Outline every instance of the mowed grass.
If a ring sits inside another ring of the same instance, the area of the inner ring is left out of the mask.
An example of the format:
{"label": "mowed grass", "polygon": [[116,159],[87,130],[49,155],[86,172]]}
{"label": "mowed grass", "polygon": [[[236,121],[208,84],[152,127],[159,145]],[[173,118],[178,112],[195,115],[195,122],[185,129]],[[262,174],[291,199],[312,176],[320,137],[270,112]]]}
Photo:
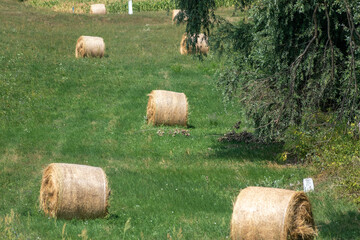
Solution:
{"label": "mowed grass", "polygon": [[[2,0],[0,4],[0,131],[0,239],[228,239],[229,233],[232,204],[240,190],[248,186],[265,186],[301,190],[303,178],[312,176],[313,171],[303,166],[289,166],[277,161],[277,156],[282,147],[277,145],[218,143],[217,138],[231,130],[231,126],[241,118],[244,123],[242,127],[249,127],[237,105],[223,104],[221,95],[215,88],[216,82],[213,76],[219,61],[210,56],[203,61],[179,54],[179,42],[185,27],[173,25],[165,12],[136,13],[132,16],[124,15],[97,16],[64,14],[34,9],[12,0]],[[48,219],[39,209],[38,200],[43,167],[52,162],[76,163],[102,167],[107,174],[111,190],[109,214],[105,219],[77,220]],[[360,239],[358,208],[345,200],[336,198],[326,181],[315,186],[318,190],[310,195],[316,223],[319,229],[319,239]],[[154,89],[160,89],[183,92],[187,95],[189,103],[189,136],[174,133],[177,127],[154,127],[146,125],[147,94]],[[76,39],[81,35],[102,36],[106,44],[106,56],[101,59],[75,59],[74,55]],[[165,132],[161,137],[158,130]]]}

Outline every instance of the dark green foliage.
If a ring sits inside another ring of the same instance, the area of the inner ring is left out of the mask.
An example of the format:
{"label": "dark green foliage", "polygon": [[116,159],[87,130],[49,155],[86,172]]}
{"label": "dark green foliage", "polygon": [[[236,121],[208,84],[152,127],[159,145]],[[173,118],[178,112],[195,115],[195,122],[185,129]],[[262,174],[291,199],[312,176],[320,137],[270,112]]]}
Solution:
{"label": "dark green foliage", "polygon": [[249,14],[251,21],[248,23],[244,21],[234,25],[227,23],[221,25],[215,34],[213,48],[226,57],[222,68],[219,72],[219,83],[226,98],[238,97],[242,107],[254,122],[256,134],[266,139],[284,140],[286,152],[282,155],[299,161],[313,162],[318,169],[337,179],[338,184],[358,202],[360,193],[359,180],[359,113],[359,76],[359,50],[360,38],[359,3],[343,1],[316,1],[311,3],[303,1],[263,1],[254,5]]}
{"label": "dark green foliage", "polygon": [[223,21],[211,37],[211,46],[222,58],[222,66],[218,71],[218,84],[223,92],[225,99],[238,99],[241,107],[252,121],[257,136],[265,140],[284,140],[286,150],[283,154],[283,159],[289,159],[313,162],[320,169],[339,179],[338,183],[359,202],[359,136],[360,98],[359,94],[360,62],[360,5],[359,1],[305,1],[266,0],[254,2],[245,19],[235,24]]}
{"label": "dark green foliage", "polygon": [[208,34],[210,33],[210,28],[212,23],[215,18],[214,9],[215,11],[216,5],[215,0],[201,0],[197,1],[187,0],[183,0],[178,2],[179,8],[184,12],[181,14],[179,14],[179,21],[181,22],[187,16],[188,20],[186,28],[186,32],[191,35],[197,34],[204,31]]}
{"label": "dark green foliage", "polygon": [[226,97],[239,97],[241,103],[247,114],[254,122],[255,128],[258,135],[268,139],[281,139],[285,130],[291,125],[301,125],[303,114],[320,111],[335,111],[341,117],[351,120],[359,113],[359,71],[357,67],[359,63],[359,50],[357,46],[360,44],[359,9],[357,1],[335,1],[267,1],[256,1],[249,13],[250,22],[240,22],[234,25],[227,23],[221,26],[215,35],[213,48],[225,53],[226,59],[219,73],[219,84],[222,88]]}
{"label": "dark green foliage", "polygon": [[311,162],[320,169],[328,176],[337,180],[337,185],[343,187],[342,190],[349,194],[356,203],[360,204],[360,160],[359,156],[360,150],[360,143],[359,139],[360,129],[360,125],[357,119],[348,124],[336,122],[336,115],[319,113],[306,116],[307,123],[300,126],[292,126],[287,129],[285,136],[285,151],[283,154],[283,159],[292,162]]}
{"label": "dark green foliage", "polygon": [[252,0],[235,0],[234,7],[235,5],[235,9],[246,9],[250,7],[254,1]]}

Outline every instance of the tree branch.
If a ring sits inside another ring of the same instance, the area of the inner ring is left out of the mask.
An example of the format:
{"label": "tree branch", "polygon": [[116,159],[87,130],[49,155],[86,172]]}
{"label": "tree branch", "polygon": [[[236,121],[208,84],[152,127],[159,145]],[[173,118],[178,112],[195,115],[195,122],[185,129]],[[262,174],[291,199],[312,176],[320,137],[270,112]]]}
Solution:
{"label": "tree branch", "polygon": [[327,20],[327,31],[328,39],[330,44],[331,52],[331,80],[334,80],[334,48],[330,33],[330,18],[329,18],[327,2],[325,0],[325,12]]}
{"label": "tree branch", "polygon": [[[347,12],[347,16],[350,32],[350,39],[349,39],[351,55],[351,76],[350,81],[351,81],[353,77],[355,92],[355,96],[359,95],[358,94],[357,83],[356,73],[355,56],[355,52],[356,44],[353,40],[354,40],[354,33],[355,27],[353,23],[352,18],[353,18],[347,1],[345,0],[344,1],[346,6]],[[353,97],[352,102],[352,110],[354,109],[355,101],[356,97]]]}
{"label": "tree branch", "polygon": [[277,125],[280,121],[280,119],[284,110],[284,109],[294,92],[294,88],[296,76],[296,71],[303,58],[306,54],[310,48],[310,47],[317,38],[318,36],[318,28],[316,16],[317,11],[318,7],[318,3],[314,10],[312,18],[313,18],[314,26],[314,33],[313,37],[309,42],[304,50],[296,59],[291,65],[290,68],[291,76],[291,80],[289,84],[289,93],[287,98],[285,98],[284,102],[279,112],[278,118],[274,121]]}

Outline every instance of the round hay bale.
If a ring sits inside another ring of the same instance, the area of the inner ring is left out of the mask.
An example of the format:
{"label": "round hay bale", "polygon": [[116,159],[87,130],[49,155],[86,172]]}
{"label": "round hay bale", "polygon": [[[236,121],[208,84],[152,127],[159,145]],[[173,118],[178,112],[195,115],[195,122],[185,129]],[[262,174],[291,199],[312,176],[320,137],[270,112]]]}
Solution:
{"label": "round hay bale", "polygon": [[[196,53],[200,53],[206,55],[207,55],[208,51],[209,51],[208,38],[205,34],[201,33],[202,34],[199,34],[195,45],[196,49]],[[180,51],[181,55],[185,55],[193,53],[192,48],[190,45],[188,50],[186,46],[188,37],[186,33],[185,32],[182,36],[182,38],[180,44]],[[193,36],[192,39],[193,41],[195,38],[195,36]]]}
{"label": "round hay bale", "polygon": [[312,214],[311,205],[306,195],[302,192],[293,191],[289,190],[272,188],[256,187],[249,187],[242,190],[238,196],[234,205],[231,223],[231,239],[236,240],[244,239],[249,240],[256,240],[260,239],[275,240],[301,239],[306,240],[314,239],[316,235],[316,229]]}
{"label": "round hay bale", "polygon": [[174,20],[176,20],[175,17],[182,11],[178,9],[174,9],[172,12],[172,19],[173,23],[177,21]]}
{"label": "round hay bale", "polygon": [[181,55],[187,55],[189,51],[189,54],[190,53],[192,49],[192,46],[189,46],[189,50],[188,50],[186,46],[187,42],[187,35],[185,32],[182,36],[182,38],[180,44],[180,51]]}
{"label": "round hay bale", "polygon": [[77,218],[82,219],[103,217],[107,215],[108,199],[110,192],[105,172],[101,168],[83,165],[59,163],[53,163],[48,165],[43,172],[42,181],[40,192],[40,207],[48,216],[67,219]]}
{"label": "round hay bale", "polygon": [[184,13],[184,15],[185,15],[183,21],[184,19],[184,22],[188,21],[188,18],[185,14],[185,11],[182,11],[178,9],[174,9],[172,12],[172,22],[173,24],[178,22],[178,20],[176,18],[179,13]]}
{"label": "round hay bale", "polygon": [[154,90],[148,95],[149,97],[147,108],[147,120],[149,124],[158,125],[180,125],[187,126],[188,108],[187,96],[183,93],[179,93],[170,91],[160,90]]}
{"label": "round hay bale", "polygon": [[83,57],[100,57],[100,58],[104,56],[105,48],[105,44],[103,38],[99,37],[87,36],[80,36],[77,41],[75,52],[75,54],[76,58]]}
{"label": "round hay bale", "polygon": [[105,4],[92,4],[90,8],[90,14],[106,14],[106,9]]}

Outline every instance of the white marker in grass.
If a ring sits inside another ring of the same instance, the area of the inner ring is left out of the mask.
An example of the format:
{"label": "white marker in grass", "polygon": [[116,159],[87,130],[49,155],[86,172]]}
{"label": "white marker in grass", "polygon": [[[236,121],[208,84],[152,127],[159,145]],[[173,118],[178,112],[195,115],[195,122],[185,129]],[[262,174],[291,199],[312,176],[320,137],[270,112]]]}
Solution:
{"label": "white marker in grass", "polygon": [[129,0],[128,3],[128,9],[129,15],[132,15],[133,13],[132,4],[132,0]]}
{"label": "white marker in grass", "polygon": [[307,192],[314,191],[314,184],[312,178],[307,178],[303,179],[303,184],[304,192]]}

